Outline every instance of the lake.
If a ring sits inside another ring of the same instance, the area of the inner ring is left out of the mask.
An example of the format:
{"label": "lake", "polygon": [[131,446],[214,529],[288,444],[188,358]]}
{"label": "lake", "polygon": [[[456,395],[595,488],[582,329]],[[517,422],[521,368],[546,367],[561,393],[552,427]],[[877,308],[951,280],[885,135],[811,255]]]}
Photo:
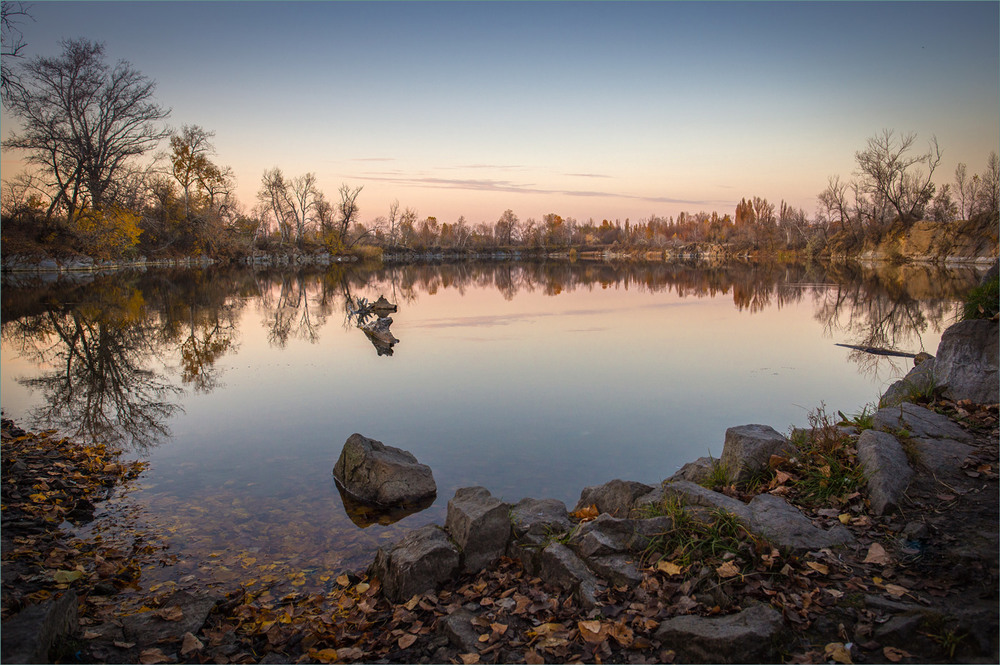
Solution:
{"label": "lake", "polygon": [[[561,499],[572,509],[584,487],[619,478],[656,484],[696,457],[720,454],[726,428],[760,422],[785,433],[825,402],[828,413],[856,414],[913,365],[910,359],[865,354],[836,344],[865,345],[934,353],[942,332],[958,315],[959,301],[978,280],[973,269],[799,265],[646,263],[621,265],[582,261],[385,266],[376,270],[340,264],[321,270],[254,271],[234,268],[134,272],[42,280],[6,276],[3,286],[2,405],[5,416],[30,429],[56,428],[77,439],[113,441],[150,463],[131,491],[104,504],[101,519],[80,533],[104,532],[111,517],[161,535],[176,563],[143,572],[144,585],[182,577],[225,586],[264,576],[307,592],[331,584],[330,573],[367,566],[376,548],[415,526],[444,522],[446,503],[461,486],[482,485],[509,503],[527,497]],[[439,492],[433,506],[390,524],[368,523],[359,511],[346,509],[331,472],[344,442],[354,431],[409,451],[432,468]],[[346,306],[381,296],[398,305],[390,331],[400,341],[390,349],[377,347],[355,324]]]}

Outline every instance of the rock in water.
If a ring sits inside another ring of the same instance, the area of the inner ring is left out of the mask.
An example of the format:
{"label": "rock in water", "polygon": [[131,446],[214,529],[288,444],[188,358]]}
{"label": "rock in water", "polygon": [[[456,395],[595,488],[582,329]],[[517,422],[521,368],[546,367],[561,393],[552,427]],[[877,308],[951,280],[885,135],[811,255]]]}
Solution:
{"label": "rock in water", "polygon": [[344,490],[360,501],[381,506],[393,506],[410,503],[418,503],[436,495],[436,485],[430,467],[419,463],[411,453],[355,433],[346,442],[333,470],[334,477]]}

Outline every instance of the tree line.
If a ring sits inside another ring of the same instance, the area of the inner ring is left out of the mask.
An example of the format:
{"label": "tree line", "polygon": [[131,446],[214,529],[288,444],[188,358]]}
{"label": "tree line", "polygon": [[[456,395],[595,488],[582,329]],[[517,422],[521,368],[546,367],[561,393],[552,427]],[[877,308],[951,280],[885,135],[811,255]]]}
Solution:
{"label": "tree line", "polygon": [[815,253],[850,250],[887,233],[892,226],[927,219],[943,223],[999,217],[1000,168],[996,152],[990,154],[982,174],[970,173],[965,164],[958,164],[951,181],[938,186],[933,181],[942,157],[935,138],[926,153],[915,152],[916,135],[886,130],[868,139],[866,147],[854,154],[857,168],[851,180],[831,175],[812,216],[782,200],[775,204],[760,196],[743,197],[731,213],[702,211],[665,217],[654,214],[638,220],[580,220],[551,213],[522,220],[509,208],[495,221],[439,220],[393,201],[386,212],[361,221],[360,187],[343,183],[334,198],[327,198],[314,172],[290,176],[276,166],[263,172],[254,204],[248,207],[236,199],[234,170],[218,162],[211,131],[194,124],[171,130],[164,124],[171,111],[154,100],[155,83],[127,62],[107,63],[103,44],[81,39],[63,41],[60,55],[24,60],[17,25],[27,14],[21,4],[5,2],[3,6],[3,103],[22,126],[3,146],[21,152],[30,169],[2,183],[3,236],[9,250],[61,247],[97,257],[205,254],[221,258],[288,250],[360,253],[391,251],[594,248],[609,247],[661,249],[680,243],[718,243],[740,250],[804,250]]}

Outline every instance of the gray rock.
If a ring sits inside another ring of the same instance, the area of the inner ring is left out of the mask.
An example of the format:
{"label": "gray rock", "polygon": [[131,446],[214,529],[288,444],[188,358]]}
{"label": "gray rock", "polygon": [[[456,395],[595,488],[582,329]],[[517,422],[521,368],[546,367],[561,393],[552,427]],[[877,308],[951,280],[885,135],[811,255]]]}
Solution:
{"label": "gray rock", "polygon": [[637,498],[633,504],[633,508],[630,514],[631,517],[640,517],[648,511],[654,510],[661,505],[665,497],[664,491],[662,485],[656,487],[651,491]]}
{"label": "gray rock", "polygon": [[931,354],[924,352],[919,352],[913,357],[914,366],[917,366],[928,360],[932,360],[934,358]]}
{"label": "gray rock", "polygon": [[669,481],[680,480],[684,480],[699,484],[706,481],[709,477],[712,471],[713,466],[716,462],[712,457],[701,457],[696,460],[688,463],[683,466],[667,480]]}
{"label": "gray rock", "polygon": [[475,615],[463,608],[461,608],[441,618],[438,623],[438,630],[446,636],[451,644],[464,653],[475,653],[483,646],[478,640],[479,634],[475,629],[471,622]]}
{"label": "gray rock", "polygon": [[[164,602],[159,610],[126,616],[121,620],[123,633],[126,641],[153,644],[161,640],[175,639],[187,632],[194,634],[201,630],[211,612],[217,605],[226,599],[221,593],[207,592],[195,594],[184,591],[177,591]],[[180,609],[180,620],[161,618],[161,613],[172,608]]]}
{"label": "gray rock", "polygon": [[769,494],[760,494],[753,498],[747,505],[752,514],[748,527],[752,532],[765,538],[778,547],[786,547],[797,552],[815,550],[853,542],[854,538],[843,525],[838,524],[827,530],[816,526],[796,508],[780,497]]}
{"label": "gray rock", "polygon": [[886,407],[896,406],[905,402],[912,402],[915,397],[932,393],[939,383],[935,369],[936,362],[933,356],[912,368],[904,378],[891,384],[879,401],[879,407]]}
{"label": "gray rock", "polygon": [[740,663],[765,662],[778,662],[778,653],[775,648],[776,640],[784,625],[781,614],[768,605],[754,605],[735,614],[718,617],[704,617],[691,615],[677,616],[664,621],[656,631],[655,637],[665,647],[675,650],[683,660],[691,662]]}
{"label": "gray rock", "polygon": [[616,517],[628,517],[633,505],[638,498],[652,491],[655,487],[634,481],[625,481],[616,479],[599,486],[587,487],[581,492],[581,496],[574,510],[580,510],[594,504],[600,513],[607,513]]}
{"label": "gray rock", "polygon": [[448,502],[445,528],[462,552],[463,570],[466,572],[476,572],[493,564],[505,553],[511,529],[509,514],[510,507],[496,498],[484,487],[459,488],[452,499]]}
{"label": "gray rock", "polygon": [[669,517],[661,517],[645,519],[624,519],[612,517],[607,514],[602,514],[595,519],[580,525],[569,541],[570,547],[584,558],[617,554],[625,552],[638,552],[644,550],[653,538],[670,530],[674,524]]}
{"label": "gray rock", "polygon": [[985,403],[994,404],[1000,401],[1000,384],[998,380],[998,357],[1000,342],[998,322],[985,319],[961,321],[947,328],[942,336],[937,352],[935,366],[939,380],[945,387],[945,395],[956,400],[968,399],[975,403]]}
{"label": "gray rock", "polygon": [[536,544],[543,542],[546,538],[563,533],[572,528],[567,509],[564,503],[555,499],[542,499],[524,498],[512,507],[510,514],[511,523],[514,537],[521,540],[527,540]]}
{"label": "gray rock", "polygon": [[52,662],[49,651],[61,641],[74,633],[78,627],[78,600],[75,591],[70,590],[63,593],[60,597],[29,606],[3,622],[0,638],[2,645],[2,662],[7,663],[47,663]]}
{"label": "gray rock", "polygon": [[769,426],[756,424],[727,428],[723,451],[720,457],[720,463],[728,469],[734,481],[745,481],[753,474],[768,467],[771,455],[790,456],[796,451],[794,444],[785,437]]}
{"label": "gray rock", "polygon": [[672,481],[664,484],[664,493],[679,498],[686,506],[699,506],[711,509],[720,509],[732,513],[741,519],[744,523],[749,522],[751,515],[749,507],[739,500],[708,489],[688,481]]}
{"label": "gray rock", "polygon": [[643,576],[639,568],[639,554],[614,554],[610,555],[589,557],[584,560],[586,564],[597,576],[614,585],[624,585],[633,587],[642,582]]}
{"label": "gray rock", "polygon": [[573,593],[583,608],[590,609],[597,605],[596,595],[598,584],[598,580],[583,561],[568,547],[560,543],[551,543],[543,549],[539,557],[539,576],[547,583],[552,584]]}
{"label": "gray rock", "polygon": [[888,432],[900,438],[905,434],[914,452],[914,457],[910,460],[911,464],[921,468],[932,469],[939,480],[959,474],[965,461],[974,449],[971,445],[974,437],[947,417],[911,403],[904,403],[899,406],[881,409],[873,416],[873,427],[878,430]]}
{"label": "gray rock", "polygon": [[434,525],[428,525],[411,532],[385,550],[380,547],[369,570],[371,576],[381,581],[383,594],[395,603],[406,601],[414,595],[435,589],[438,584],[450,578],[459,571],[460,563],[459,551],[443,530]]}
{"label": "gray rock", "polygon": [[883,431],[866,430],[859,436],[857,444],[858,459],[866,481],[869,499],[873,510],[879,515],[898,507],[900,501],[913,476],[913,471],[908,462],[904,451],[897,438]]}
{"label": "gray rock", "polygon": [[360,501],[381,506],[387,506],[411,503],[419,503],[429,497],[436,495],[436,487],[430,467],[419,463],[411,453],[355,433],[345,443],[333,471],[334,476],[346,491]]}

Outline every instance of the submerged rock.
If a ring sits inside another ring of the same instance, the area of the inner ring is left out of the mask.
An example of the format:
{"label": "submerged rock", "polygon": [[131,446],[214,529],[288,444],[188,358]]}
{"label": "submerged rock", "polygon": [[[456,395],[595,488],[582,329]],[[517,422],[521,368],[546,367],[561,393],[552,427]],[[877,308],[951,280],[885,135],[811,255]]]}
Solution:
{"label": "submerged rock", "polygon": [[419,463],[411,453],[355,433],[347,439],[334,468],[333,475],[346,492],[361,502],[383,506],[396,506],[408,504],[418,504],[436,495],[436,486],[430,467]]}

